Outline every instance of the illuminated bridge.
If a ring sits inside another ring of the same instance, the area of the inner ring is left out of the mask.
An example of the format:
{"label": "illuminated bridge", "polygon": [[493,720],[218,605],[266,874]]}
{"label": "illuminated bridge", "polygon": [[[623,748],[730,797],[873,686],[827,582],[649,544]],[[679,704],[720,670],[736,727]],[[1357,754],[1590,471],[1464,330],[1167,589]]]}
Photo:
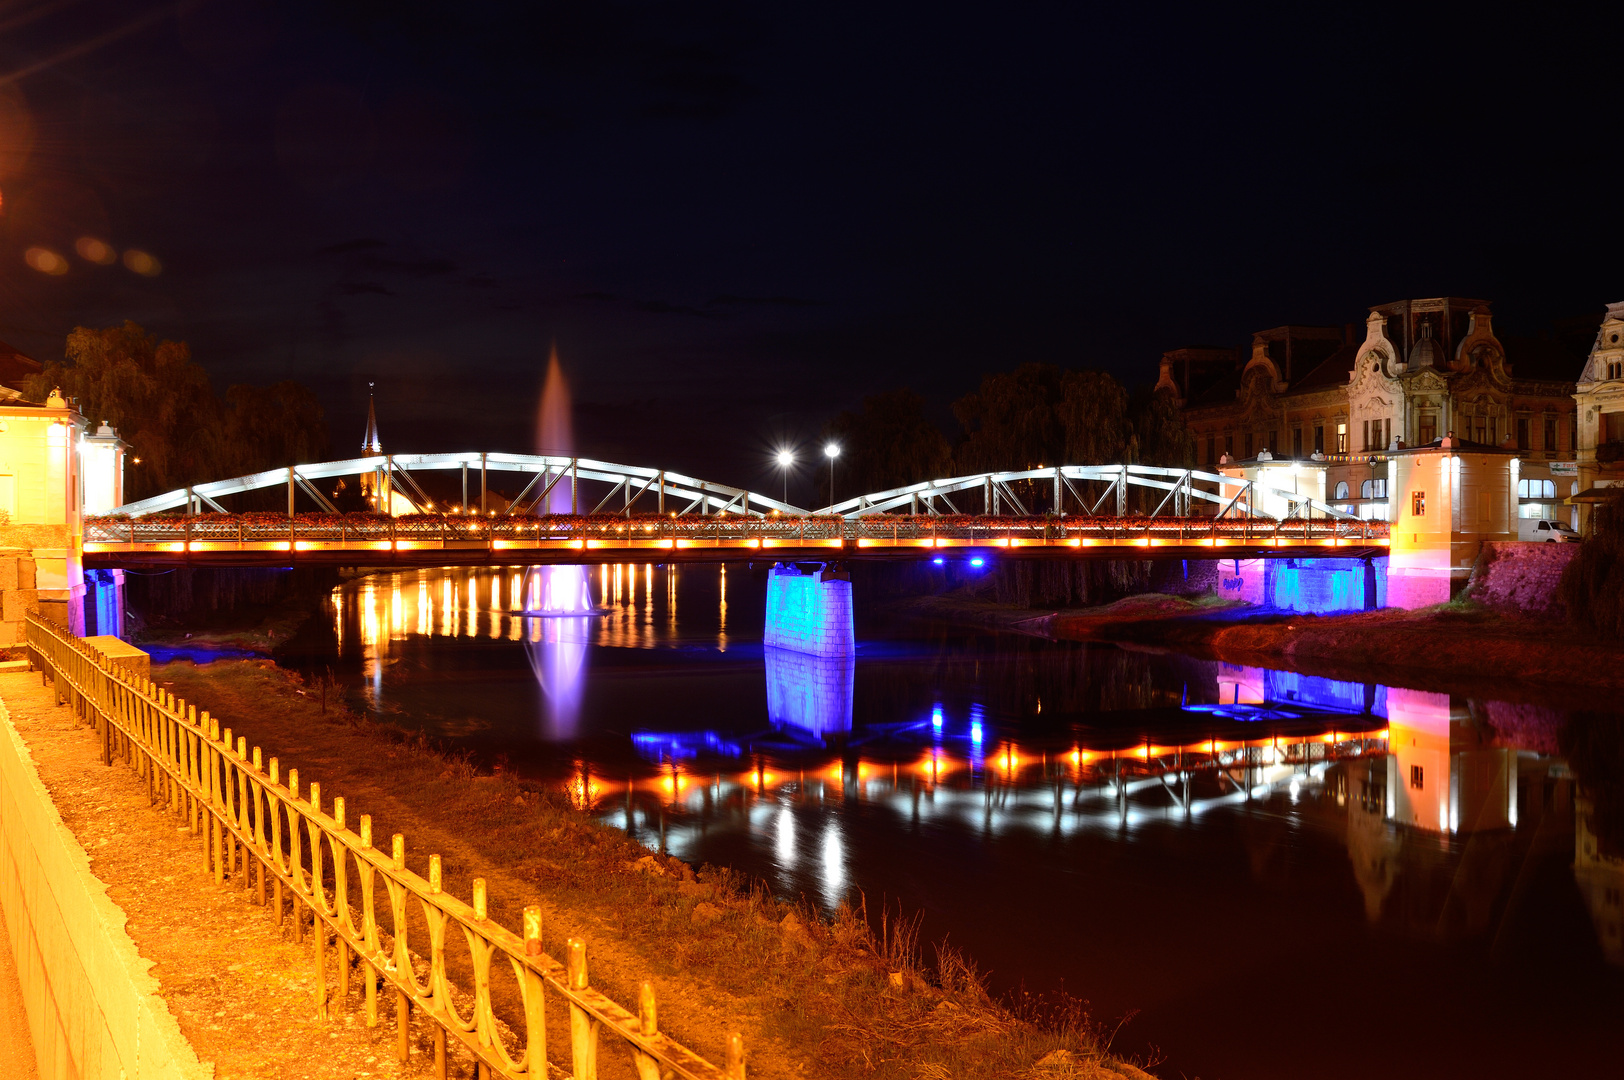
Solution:
{"label": "illuminated bridge", "polygon": [[[171,491],[84,521],[83,560],[87,569],[180,564],[230,566],[306,564],[416,565],[713,561],[760,556],[782,562],[995,555],[1018,558],[1136,557],[1147,558],[1365,557],[1387,553],[1388,525],[1358,519],[1303,496],[1211,472],[1133,465],[1077,466],[971,474],[865,495],[811,512],[760,494],[672,472],[568,457],[475,453],[376,456],[293,467]],[[322,492],[319,481],[366,476],[384,505],[415,511],[403,514],[341,514]],[[233,513],[220,501],[239,494],[286,488],[287,513]],[[416,475],[438,470],[460,473],[462,501],[438,507]],[[490,472],[518,473],[526,482],[515,499],[492,500]],[[1143,513],[1129,513],[1130,490],[1149,493]],[[1264,505],[1286,508],[1284,514],[1264,515]],[[477,480],[477,501],[469,501],[470,480]],[[537,512],[565,504],[568,514]]]}

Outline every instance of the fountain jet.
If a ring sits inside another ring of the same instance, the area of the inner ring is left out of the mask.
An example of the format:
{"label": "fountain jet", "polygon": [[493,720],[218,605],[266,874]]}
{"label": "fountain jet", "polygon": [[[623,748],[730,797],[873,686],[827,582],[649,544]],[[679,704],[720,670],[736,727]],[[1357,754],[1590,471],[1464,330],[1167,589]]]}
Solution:
{"label": "fountain jet", "polygon": [[[584,566],[571,565],[531,568],[526,597],[527,621],[525,644],[530,664],[544,694],[544,735],[557,739],[573,738],[578,727],[589,620],[593,610]],[[543,455],[574,456],[570,392],[554,345],[551,350],[537,418],[537,447]],[[572,513],[572,493],[560,481],[547,496],[546,513]]]}

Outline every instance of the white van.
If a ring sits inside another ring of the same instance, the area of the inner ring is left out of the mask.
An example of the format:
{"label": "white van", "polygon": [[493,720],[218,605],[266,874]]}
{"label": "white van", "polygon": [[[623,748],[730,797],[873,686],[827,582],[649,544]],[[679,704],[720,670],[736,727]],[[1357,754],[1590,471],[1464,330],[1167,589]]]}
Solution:
{"label": "white van", "polygon": [[1518,532],[1519,540],[1530,541],[1577,543],[1581,538],[1566,522],[1542,519],[1518,519]]}

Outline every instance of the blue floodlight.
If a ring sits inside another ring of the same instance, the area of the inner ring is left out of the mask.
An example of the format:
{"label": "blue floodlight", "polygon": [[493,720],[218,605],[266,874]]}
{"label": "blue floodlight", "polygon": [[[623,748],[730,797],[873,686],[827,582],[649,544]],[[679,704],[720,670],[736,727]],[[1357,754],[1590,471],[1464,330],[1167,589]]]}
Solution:
{"label": "blue floodlight", "polygon": [[984,566],[985,560],[981,557],[974,557],[970,559],[970,564],[972,567],[979,568]]}
{"label": "blue floodlight", "polygon": [[983,731],[981,723],[978,721],[971,724],[970,735],[972,743],[979,746],[983,740]]}
{"label": "blue floodlight", "polygon": [[942,729],[944,722],[944,717],[942,707],[938,703],[933,710],[931,720],[933,728],[938,730]]}
{"label": "blue floodlight", "polygon": [[945,564],[945,560],[942,556],[938,556],[932,559],[933,566],[934,565],[940,566]]}

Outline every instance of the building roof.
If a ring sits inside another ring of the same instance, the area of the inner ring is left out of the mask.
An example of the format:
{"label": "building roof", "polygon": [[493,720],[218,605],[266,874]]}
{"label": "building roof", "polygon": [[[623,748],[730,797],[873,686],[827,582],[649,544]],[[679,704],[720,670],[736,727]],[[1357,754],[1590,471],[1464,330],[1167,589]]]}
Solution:
{"label": "building roof", "polygon": [[1344,344],[1295,382],[1288,385],[1286,393],[1313,391],[1335,386],[1347,386],[1360,346],[1356,344]]}
{"label": "building roof", "polygon": [[25,379],[42,371],[44,366],[38,361],[5,342],[0,341],[0,384],[19,391]]}

